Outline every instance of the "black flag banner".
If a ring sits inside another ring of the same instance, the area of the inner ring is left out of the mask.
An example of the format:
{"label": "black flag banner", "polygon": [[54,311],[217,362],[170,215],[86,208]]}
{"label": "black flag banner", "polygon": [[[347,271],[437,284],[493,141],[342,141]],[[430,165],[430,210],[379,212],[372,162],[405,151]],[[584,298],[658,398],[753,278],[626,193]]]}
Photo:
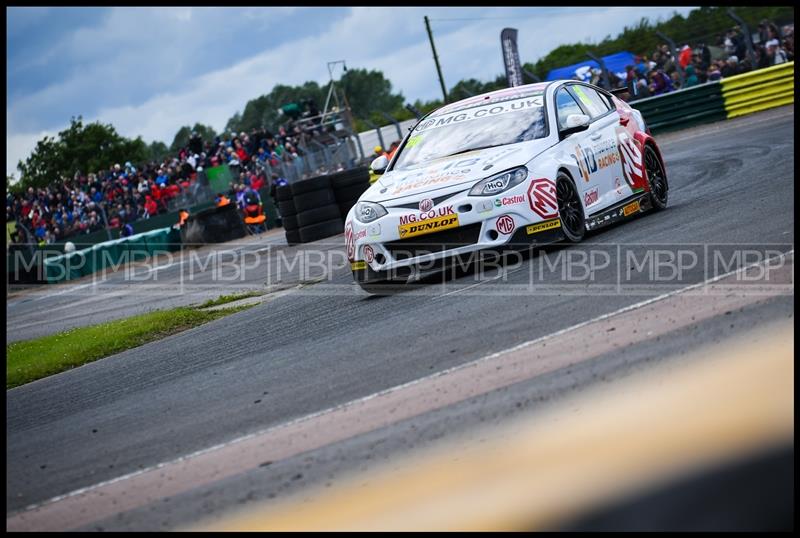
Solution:
{"label": "black flag banner", "polygon": [[506,74],[509,87],[524,85],[517,44],[517,29],[509,28],[504,28],[501,33],[501,43],[503,55]]}

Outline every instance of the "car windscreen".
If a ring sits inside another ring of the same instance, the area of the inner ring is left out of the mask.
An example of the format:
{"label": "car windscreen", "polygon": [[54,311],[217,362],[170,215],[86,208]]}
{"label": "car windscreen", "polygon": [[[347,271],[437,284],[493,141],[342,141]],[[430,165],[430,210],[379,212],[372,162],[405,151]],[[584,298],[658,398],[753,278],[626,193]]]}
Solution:
{"label": "car windscreen", "polygon": [[547,128],[544,111],[542,95],[532,95],[517,99],[477,106],[431,117],[417,125],[398,156],[392,170],[403,170],[412,168],[431,160],[472,150],[527,141],[547,136]]}

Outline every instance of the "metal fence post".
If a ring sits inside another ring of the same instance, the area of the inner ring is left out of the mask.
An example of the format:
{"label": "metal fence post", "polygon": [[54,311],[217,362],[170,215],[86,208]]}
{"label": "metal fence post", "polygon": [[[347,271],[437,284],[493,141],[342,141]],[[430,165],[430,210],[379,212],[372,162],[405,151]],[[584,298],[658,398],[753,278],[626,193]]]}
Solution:
{"label": "metal fence post", "polygon": [[418,120],[422,118],[422,114],[411,104],[409,103],[405,105],[405,108],[411,112],[413,114],[414,114],[417,119]]}
{"label": "metal fence post", "polygon": [[748,58],[753,69],[756,67],[756,63],[755,54],[752,42],[752,36],[748,27],[744,20],[739,17],[733,10],[732,8],[728,8],[726,12],[728,16],[740,25],[745,38],[745,42],[747,49]]}
{"label": "metal fence post", "polygon": [[381,111],[380,113],[395,126],[398,136],[398,138],[402,140],[403,137],[400,125],[398,121],[388,113]]}
{"label": "metal fence post", "polygon": [[610,90],[611,86],[609,77],[607,69],[605,63],[603,59],[592,54],[587,52],[586,55],[591,59],[596,61],[599,65],[601,69],[605,88],[606,89]]}
{"label": "metal fence post", "polygon": [[685,87],[685,77],[684,72],[679,60],[679,52],[675,43],[673,40],[661,32],[656,30],[656,35],[666,41],[669,47],[671,48],[676,68],[678,72],[681,88]]}
{"label": "metal fence post", "polygon": [[363,119],[363,121],[368,124],[367,125],[376,130],[379,141],[382,149],[386,148],[383,137],[381,131],[381,129],[369,120],[367,119]]}

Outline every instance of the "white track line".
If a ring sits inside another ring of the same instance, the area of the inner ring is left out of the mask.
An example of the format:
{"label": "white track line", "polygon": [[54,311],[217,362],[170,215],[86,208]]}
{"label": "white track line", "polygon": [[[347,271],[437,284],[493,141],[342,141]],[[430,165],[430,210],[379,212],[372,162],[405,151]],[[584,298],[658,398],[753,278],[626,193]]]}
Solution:
{"label": "white track line", "polygon": [[454,371],[472,366],[524,348],[626,312],[631,311],[691,290],[703,287],[728,277],[768,263],[775,260],[782,260],[794,253],[792,249],[780,255],[766,259],[698,283],[645,300],[593,318],[566,328],[522,343],[507,349],[490,354],[470,362],[459,365],[364,397],[329,408],[222,443],[143,469],[67,493],[42,502],[30,505],[19,511],[7,515],[7,518],[99,488],[199,456],[281,428],[317,417],[351,405],[358,404],[386,394],[400,390],[437,377],[447,375]]}

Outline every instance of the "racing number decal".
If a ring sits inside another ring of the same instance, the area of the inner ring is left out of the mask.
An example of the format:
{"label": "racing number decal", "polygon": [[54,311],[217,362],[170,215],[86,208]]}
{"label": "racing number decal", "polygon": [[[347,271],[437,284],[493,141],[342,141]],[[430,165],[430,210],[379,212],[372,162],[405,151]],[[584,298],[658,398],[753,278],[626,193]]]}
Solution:
{"label": "racing number decal", "polygon": [[643,160],[642,153],[629,133],[626,129],[620,126],[616,128],[619,149],[619,153],[621,160],[624,177],[629,186],[633,189],[640,187],[644,182]]}
{"label": "racing number decal", "polygon": [[534,179],[531,183],[528,190],[528,196],[531,209],[538,215],[544,219],[548,219],[556,217],[558,213],[555,184],[548,179],[544,178]]}

